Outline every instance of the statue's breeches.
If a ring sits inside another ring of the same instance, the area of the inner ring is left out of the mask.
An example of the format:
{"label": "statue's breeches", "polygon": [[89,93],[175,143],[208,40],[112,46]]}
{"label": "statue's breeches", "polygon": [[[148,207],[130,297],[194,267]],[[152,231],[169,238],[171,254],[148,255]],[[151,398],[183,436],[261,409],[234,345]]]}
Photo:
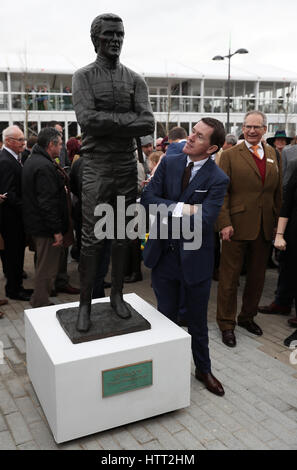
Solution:
{"label": "statue's breeches", "polygon": [[115,219],[114,218],[115,235],[117,231],[116,223],[117,217],[117,196],[125,196],[125,208],[131,204],[135,203],[137,195],[137,164],[133,153],[120,153],[98,154],[84,154],[83,178],[82,189],[82,214],[83,218],[82,233],[82,252],[89,254],[96,251],[103,243],[95,236],[94,229],[96,224],[100,218],[94,215],[95,208],[100,204],[108,204],[113,207]]}

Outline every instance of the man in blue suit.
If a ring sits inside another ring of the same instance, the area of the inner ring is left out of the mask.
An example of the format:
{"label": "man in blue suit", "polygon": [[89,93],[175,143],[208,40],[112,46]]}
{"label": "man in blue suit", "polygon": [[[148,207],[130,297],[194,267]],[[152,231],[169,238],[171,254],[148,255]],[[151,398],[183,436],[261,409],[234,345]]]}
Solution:
{"label": "man in blue suit", "polygon": [[187,134],[186,130],[182,127],[177,126],[169,130],[168,137],[169,145],[166,150],[166,156],[175,155],[182,153],[184,147],[186,143],[187,138]]}
{"label": "man in blue suit", "polygon": [[[159,232],[157,237],[149,238],[144,251],[144,262],[147,267],[152,268],[152,284],[157,299],[159,311],[176,323],[179,309],[181,286],[185,293],[186,313],[189,332],[192,338],[192,352],[196,368],[195,377],[204,383],[209,391],[220,396],[224,395],[224,390],[221,384],[211,373],[211,364],[209,356],[207,318],[207,310],[213,269],[214,255],[213,243],[214,225],[222,205],[229,181],[225,173],[221,171],[210,157],[223,145],[225,137],[224,127],[220,121],[212,118],[204,118],[195,125],[184,147],[182,154],[164,157],[150,182],[143,192],[141,202],[149,210],[156,213],[156,206],[162,207],[158,212],[156,220]],[[200,248],[194,247],[189,250],[189,243],[182,236],[177,240],[172,227],[177,224],[175,217],[180,217],[180,226],[188,218],[194,239],[202,235],[202,243]],[[161,239],[162,225],[166,220],[169,235],[166,239]],[[199,228],[199,215],[202,222],[200,233]]]}

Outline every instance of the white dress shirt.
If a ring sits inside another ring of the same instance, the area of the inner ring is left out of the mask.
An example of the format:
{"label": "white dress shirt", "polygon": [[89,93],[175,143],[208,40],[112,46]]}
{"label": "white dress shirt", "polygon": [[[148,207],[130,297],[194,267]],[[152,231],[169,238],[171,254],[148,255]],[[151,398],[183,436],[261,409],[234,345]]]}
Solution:
{"label": "white dress shirt", "polygon": [[[208,161],[209,157],[206,158],[195,162],[192,169],[190,178],[189,183],[193,180],[197,173],[207,161]],[[182,202],[178,202],[172,214],[173,217],[182,217],[183,215],[183,209],[184,203]],[[187,163],[186,167],[188,166],[191,161],[192,163],[192,161],[188,155],[187,157]]]}

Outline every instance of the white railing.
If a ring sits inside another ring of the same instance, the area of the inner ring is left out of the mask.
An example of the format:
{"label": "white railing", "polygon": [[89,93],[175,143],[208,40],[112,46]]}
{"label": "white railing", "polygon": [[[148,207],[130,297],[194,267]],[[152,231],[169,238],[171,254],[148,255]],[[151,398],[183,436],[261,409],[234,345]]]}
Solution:
{"label": "white railing", "polygon": [[[0,92],[0,110],[16,111],[20,110],[37,111],[73,111],[72,98],[72,93],[46,92],[33,91],[29,92]],[[227,113],[227,96],[222,96],[218,97],[210,96],[170,95],[150,95],[150,100],[154,113]],[[254,97],[230,97],[230,112],[237,113],[244,113],[254,109],[258,109],[268,114],[288,114],[297,113],[297,101],[292,98],[288,99],[275,98],[267,99],[258,98]]]}

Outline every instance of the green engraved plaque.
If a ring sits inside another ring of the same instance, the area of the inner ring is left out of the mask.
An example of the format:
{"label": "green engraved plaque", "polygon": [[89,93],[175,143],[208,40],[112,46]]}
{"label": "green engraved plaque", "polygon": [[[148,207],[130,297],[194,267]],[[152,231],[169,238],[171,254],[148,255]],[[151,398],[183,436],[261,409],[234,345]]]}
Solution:
{"label": "green engraved plaque", "polygon": [[114,395],[131,391],[152,385],[152,361],[147,361],[141,363],[133,364],[118,368],[102,371],[102,390],[103,398],[109,397]]}

